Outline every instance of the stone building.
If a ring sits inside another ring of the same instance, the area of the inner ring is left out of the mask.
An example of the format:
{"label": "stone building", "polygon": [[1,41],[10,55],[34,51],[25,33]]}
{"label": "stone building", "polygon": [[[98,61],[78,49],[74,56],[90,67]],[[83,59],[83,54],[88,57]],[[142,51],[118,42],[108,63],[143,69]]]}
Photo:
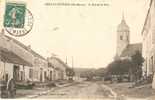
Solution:
{"label": "stone building", "polygon": [[121,23],[118,25],[117,30],[117,42],[116,53],[115,60],[120,59],[130,59],[132,55],[134,55],[136,51],[140,51],[141,53],[142,49],[141,51],[142,47],[142,44],[140,43],[130,44],[130,29],[125,20],[124,15],[122,17]]}
{"label": "stone building", "polygon": [[[51,67],[48,67],[48,64],[46,59],[31,49],[31,46],[27,46],[25,45],[13,38],[4,34],[4,32],[3,30],[0,34],[0,47],[4,48],[16,55],[20,58],[32,65],[32,67],[25,67],[25,69],[23,70],[25,77],[25,81],[34,81],[43,82],[47,81],[49,76],[49,71],[47,71],[51,69]],[[15,58],[14,60],[16,60]]]}
{"label": "stone building", "polygon": [[[143,70],[146,75],[149,76],[149,75],[153,76],[155,71],[155,0],[150,0],[150,3],[147,15],[145,21],[142,32],[142,36],[143,38],[142,42],[143,44],[142,53],[145,60],[144,65],[143,63],[144,68]],[[155,80],[154,78],[153,86],[155,89]]]}
{"label": "stone building", "polygon": [[[46,59],[39,54],[32,50],[30,45],[28,46],[24,45],[24,44],[13,38],[4,34],[4,31],[0,33],[0,47],[4,48],[18,56],[19,58],[24,60],[25,62],[30,63],[28,64],[32,66],[30,67],[24,67],[23,74],[24,72],[24,79],[23,81],[43,82],[58,80],[62,80],[67,79],[66,72],[67,64],[66,64],[60,59],[56,57],[50,57],[50,59]],[[21,70],[23,69],[21,66]],[[11,71],[13,71],[12,69]]]}
{"label": "stone building", "polygon": [[24,53],[27,52],[28,52],[29,55],[31,55],[31,58],[29,59],[32,64],[33,67],[29,69],[29,75],[28,73],[29,79],[29,81],[39,82],[43,82],[48,81],[49,74],[48,70],[51,68],[48,67],[48,63],[46,59],[42,56],[33,50],[32,50],[30,45],[28,46],[26,46],[20,42],[10,37],[7,38],[13,39],[12,40],[15,44],[19,46],[18,48],[17,46],[16,49],[18,49],[20,47],[21,48],[25,51],[22,52],[22,50],[17,50],[13,51],[19,55],[20,56],[24,58],[22,59],[27,59],[24,57],[28,55]]}
{"label": "stone building", "polygon": [[[29,77],[27,75],[29,71],[28,70],[32,68],[32,64],[30,60],[31,60],[31,55],[28,54],[28,52],[23,52],[22,57],[18,55],[19,51],[18,53],[19,49],[22,51],[24,50],[21,48],[19,48],[17,49],[17,44],[16,46],[13,41],[5,35],[4,36],[4,31],[3,31],[1,32],[0,33],[0,54],[1,62],[0,60],[1,65],[0,67],[1,77],[2,77],[8,80],[12,78],[14,78],[18,81],[24,81],[28,79]],[[25,56],[26,54],[28,56]],[[24,53],[25,55],[23,55]]]}
{"label": "stone building", "polygon": [[31,68],[32,66],[32,65],[23,59],[21,58],[11,51],[10,51],[5,48],[0,47],[0,80],[4,80],[7,81],[11,79],[12,78],[13,78],[17,81],[23,81],[27,79],[25,72],[25,70]]}
{"label": "stone building", "polygon": [[53,80],[62,80],[67,79],[66,72],[66,68],[68,68],[68,65],[66,64],[60,59],[56,57],[51,57],[49,58],[48,59],[49,63],[51,63],[54,68],[54,70],[53,75],[54,73],[53,77],[54,75]]}

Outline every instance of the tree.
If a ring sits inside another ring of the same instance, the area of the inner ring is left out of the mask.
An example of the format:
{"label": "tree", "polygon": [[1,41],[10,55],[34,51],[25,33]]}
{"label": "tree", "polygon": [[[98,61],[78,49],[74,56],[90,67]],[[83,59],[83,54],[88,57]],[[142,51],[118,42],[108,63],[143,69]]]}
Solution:
{"label": "tree", "polygon": [[107,69],[107,73],[115,75],[121,75],[128,74],[129,69],[131,65],[131,62],[127,59],[123,60],[118,60],[114,61],[108,65]]}
{"label": "tree", "polygon": [[131,59],[127,59],[121,60],[121,59],[119,60],[115,60],[108,65],[106,69],[106,76],[116,75],[121,77],[122,76],[126,74],[129,75],[130,81],[136,80],[135,81],[139,80],[142,76],[142,65],[144,61],[144,58],[143,58],[141,53],[138,51],[137,50],[133,56],[131,56]]}
{"label": "tree", "polygon": [[118,81],[120,81],[124,78],[128,79],[129,81],[130,79],[130,75],[132,74],[129,73],[132,65],[132,61],[128,59],[120,60],[122,59],[118,60],[115,60],[108,65],[105,71],[106,75],[105,73],[105,77],[110,77],[108,76],[116,75],[118,79]]}
{"label": "tree", "polygon": [[135,81],[139,80],[142,76],[142,65],[144,61],[144,58],[143,58],[141,53],[138,51],[136,51],[135,55],[131,56],[132,62],[133,65],[131,71],[132,71],[132,75],[133,73],[135,77]]}

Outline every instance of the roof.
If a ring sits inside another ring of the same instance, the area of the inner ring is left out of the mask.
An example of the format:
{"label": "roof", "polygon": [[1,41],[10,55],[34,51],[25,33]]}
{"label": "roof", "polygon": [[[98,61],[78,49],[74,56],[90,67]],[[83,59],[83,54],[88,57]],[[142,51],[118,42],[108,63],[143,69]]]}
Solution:
{"label": "roof", "polygon": [[30,52],[35,56],[40,58],[44,60],[47,60],[45,58],[31,49],[30,51],[29,51],[27,46],[26,46],[22,43],[15,39],[6,35],[4,36],[7,37],[9,39],[13,40],[13,42],[14,42],[21,46],[21,47]]}
{"label": "roof", "polygon": [[129,30],[129,27],[126,22],[124,18],[124,14],[121,21],[122,22],[118,25],[117,29],[118,31],[125,30]]}
{"label": "roof", "polygon": [[33,65],[27,62],[23,59],[18,56],[12,52],[7,50],[8,49],[0,48],[0,57],[3,62],[11,63],[16,64],[28,66],[32,66]]}
{"label": "roof", "polygon": [[142,52],[142,44],[140,43],[135,43],[137,44],[132,44],[128,45],[126,49],[122,52],[121,57],[125,57],[129,56],[130,57],[136,53],[136,51],[138,51]]}
{"label": "roof", "polygon": [[62,60],[57,57],[50,57],[50,59],[54,59],[60,62],[65,68],[69,68],[69,66],[62,61]]}

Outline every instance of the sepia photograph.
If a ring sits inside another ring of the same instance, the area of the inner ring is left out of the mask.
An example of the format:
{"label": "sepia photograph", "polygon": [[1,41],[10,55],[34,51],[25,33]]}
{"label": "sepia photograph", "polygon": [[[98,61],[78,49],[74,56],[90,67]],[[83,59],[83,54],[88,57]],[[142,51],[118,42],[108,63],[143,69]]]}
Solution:
{"label": "sepia photograph", "polygon": [[55,100],[59,99],[66,100],[125,100],[155,100],[155,0],[0,0],[0,99],[44,99],[42,100],[48,99]]}

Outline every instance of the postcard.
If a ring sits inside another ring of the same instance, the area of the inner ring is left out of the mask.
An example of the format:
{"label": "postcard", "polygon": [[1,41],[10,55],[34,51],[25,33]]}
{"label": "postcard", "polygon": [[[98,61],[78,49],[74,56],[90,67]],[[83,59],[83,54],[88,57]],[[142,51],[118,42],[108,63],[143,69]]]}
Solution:
{"label": "postcard", "polygon": [[99,100],[155,100],[155,0],[0,0],[0,95],[1,99],[67,99],[88,100],[86,99]]}

